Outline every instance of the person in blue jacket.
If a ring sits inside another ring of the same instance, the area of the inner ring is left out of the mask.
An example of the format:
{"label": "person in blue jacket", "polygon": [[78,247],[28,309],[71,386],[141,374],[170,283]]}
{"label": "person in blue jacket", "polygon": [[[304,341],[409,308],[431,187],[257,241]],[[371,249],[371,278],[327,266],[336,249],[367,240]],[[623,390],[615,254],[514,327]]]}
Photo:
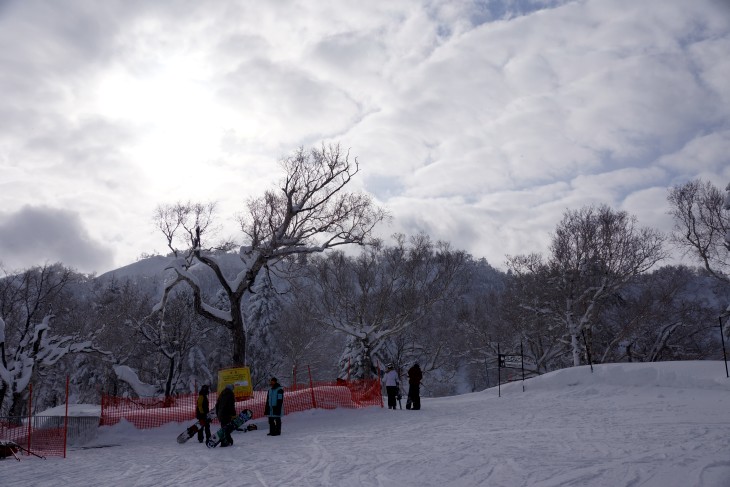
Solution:
{"label": "person in blue jacket", "polygon": [[283,405],[283,398],[284,394],[282,386],[278,382],[277,378],[273,377],[270,380],[270,388],[267,397],[264,414],[268,416],[269,428],[268,436],[279,436],[281,433],[281,418],[284,414]]}

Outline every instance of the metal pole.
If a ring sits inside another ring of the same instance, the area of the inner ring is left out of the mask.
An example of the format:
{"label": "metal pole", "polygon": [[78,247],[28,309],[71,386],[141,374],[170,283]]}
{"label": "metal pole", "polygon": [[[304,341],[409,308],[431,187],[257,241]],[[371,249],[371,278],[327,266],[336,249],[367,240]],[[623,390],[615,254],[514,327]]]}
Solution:
{"label": "metal pole", "polygon": [[727,377],[730,378],[730,373],[728,372],[728,368],[727,357],[725,348],[724,335],[722,321],[722,316],[717,317],[719,320],[720,332],[722,344],[724,361],[725,362],[726,374]]}
{"label": "metal pole", "polygon": [[520,345],[521,361],[522,381],[522,388],[523,392],[525,391],[525,387],[524,383],[525,379],[524,364],[523,345],[521,339]]}
{"label": "metal pole", "polygon": [[498,373],[498,397],[501,397],[501,373],[500,354],[500,348],[498,343],[497,365]]}
{"label": "metal pole", "polygon": [[581,330],[582,335],[584,340],[584,344],[586,348],[587,357],[590,365],[591,372],[593,373],[593,366],[590,352],[585,335],[584,330]]}

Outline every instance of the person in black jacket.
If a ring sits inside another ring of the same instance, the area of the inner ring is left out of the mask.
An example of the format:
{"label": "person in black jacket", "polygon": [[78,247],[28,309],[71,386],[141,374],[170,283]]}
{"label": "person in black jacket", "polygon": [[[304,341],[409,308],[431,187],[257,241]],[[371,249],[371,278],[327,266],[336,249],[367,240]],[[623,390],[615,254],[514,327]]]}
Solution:
{"label": "person in black jacket", "polygon": [[417,362],[408,370],[409,388],[406,409],[416,410],[420,410],[420,383],[422,379],[422,372],[418,363]]}
{"label": "person in black jacket", "polygon": [[278,382],[277,378],[273,377],[270,380],[270,388],[267,395],[264,414],[268,416],[269,428],[268,436],[279,436],[281,433],[281,418],[284,414],[283,403],[283,396],[284,394],[282,386]]}
{"label": "person in black jacket", "polygon": [[235,402],[235,398],[233,392],[233,385],[229,384],[221,393],[216,402],[215,411],[216,409],[216,414],[224,431],[224,436],[221,440],[220,446],[225,447],[234,443],[229,431],[227,433],[225,427],[236,417]]}
{"label": "person in black jacket", "polygon": [[196,411],[196,419],[200,422],[201,426],[197,433],[198,440],[201,444],[203,441],[203,436],[205,433],[205,441],[209,440],[211,436],[210,425],[207,417],[209,412],[209,402],[208,398],[209,392],[209,385],[203,385],[200,390],[197,400]]}

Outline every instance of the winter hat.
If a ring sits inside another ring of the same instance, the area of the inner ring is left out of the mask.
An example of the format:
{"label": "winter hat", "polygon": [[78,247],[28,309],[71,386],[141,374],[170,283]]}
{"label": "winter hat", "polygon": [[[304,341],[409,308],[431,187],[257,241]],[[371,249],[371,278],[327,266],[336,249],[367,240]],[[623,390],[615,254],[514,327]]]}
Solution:
{"label": "winter hat", "polygon": [[208,385],[204,385],[201,387],[200,394],[206,395],[209,394],[209,387]]}
{"label": "winter hat", "polygon": [[271,377],[270,380],[270,382],[274,382],[278,383],[278,379],[275,377]]}
{"label": "winter hat", "polygon": [[387,369],[392,369],[394,368],[394,364],[391,362],[392,363],[388,363],[386,366]]}
{"label": "winter hat", "polygon": [[228,384],[226,387],[226,389],[228,389],[232,391],[234,388],[233,384]]}

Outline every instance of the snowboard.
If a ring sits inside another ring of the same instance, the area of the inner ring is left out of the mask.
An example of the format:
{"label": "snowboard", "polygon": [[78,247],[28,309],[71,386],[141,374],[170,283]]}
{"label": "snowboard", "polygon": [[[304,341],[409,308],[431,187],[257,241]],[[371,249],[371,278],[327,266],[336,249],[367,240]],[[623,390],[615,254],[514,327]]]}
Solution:
{"label": "snowboard", "polygon": [[[230,423],[216,431],[206,443],[207,448],[214,448],[218,446],[226,436],[230,435],[231,432],[238,429],[246,422],[252,419],[253,414],[250,409],[243,409]],[[227,446],[226,444],[221,446]]]}
{"label": "snowboard", "polygon": [[[196,435],[198,431],[202,429],[203,427],[200,421],[196,421],[193,425],[189,426],[186,430],[177,437],[177,442],[181,444],[185,443],[191,438]],[[207,420],[209,424],[216,416],[214,411],[210,411],[207,416]]]}

